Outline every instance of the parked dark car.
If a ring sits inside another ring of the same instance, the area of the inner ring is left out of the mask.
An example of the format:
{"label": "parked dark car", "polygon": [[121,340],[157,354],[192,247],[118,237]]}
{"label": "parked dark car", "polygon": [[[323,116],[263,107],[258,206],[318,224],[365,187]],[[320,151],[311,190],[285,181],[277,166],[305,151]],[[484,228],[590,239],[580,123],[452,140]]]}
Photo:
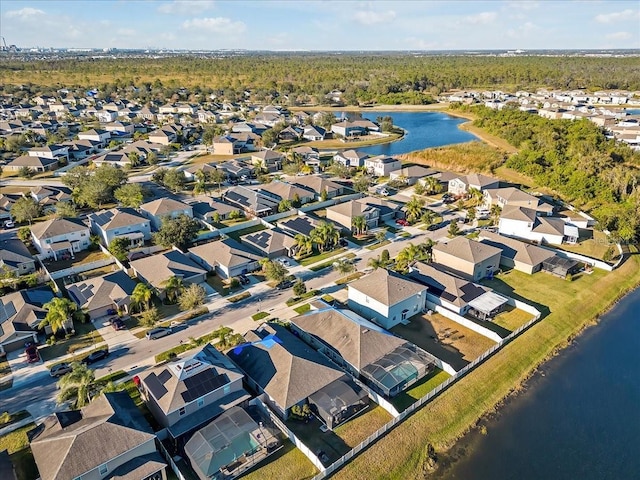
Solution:
{"label": "parked dark car", "polygon": [[279,290],[283,290],[292,287],[294,283],[292,280],[285,280],[276,286],[276,288]]}
{"label": "parked dark car", "polygon": [[97,350],[93,352],[86,357],[82,360],[82,363],[87,364],[91,364],[101,360],[108,357],[110,355],[109,354],[108,350],[102,349],[101,350]]}
{"label": "parked dark car", "polygon": [[34,363],[40,361],[40,358],[38,350],[36,345],[32,343],[28,342],[25,346],[25,353],[27,357],[27,362],[30,363]]}
{"label": "parked dark car", "polygon": [[124,322],[119,318],[114,318],[113,320],[112,318],[111,324],[115,331],[116,330],[121,330],[126,329],[126,326]]}
{"label": "parked dark car", "polygon": [[242,285],[248,285],[250,282],[250,280],[246,275],[242,274],[237,277]]}
{"label": "parked dark car", "polygon": [[339,245],[342,247],[347,247],[348,245],[348,241],[346,239],[342,238],[339,241]]}

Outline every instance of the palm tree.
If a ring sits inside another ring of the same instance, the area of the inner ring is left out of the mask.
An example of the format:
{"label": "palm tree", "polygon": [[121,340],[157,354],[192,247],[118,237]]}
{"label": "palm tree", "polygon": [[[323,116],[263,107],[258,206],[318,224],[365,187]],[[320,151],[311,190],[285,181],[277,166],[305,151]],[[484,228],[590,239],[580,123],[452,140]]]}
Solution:
{"label": "palm tree", "polygon": [[313,241],[317,246],[321,253],[332,248],[337,245],[340,239],[340,233],[333,223],[325,222],[320,222],[317,227],[312,230],[311,235]]}
{"label": "palm tree", "polygon": [[382,227],[375,235],[376,241],[379,243],[381,243],[386,240],[387,229],[383,228]]}
{"label": "palm tree", "polygon": [[481,190],[471,187],[468,192],[469,197],[472,201],[473,206],[479,206],[483,199],[483,194]]}
{"label": "palm tree", "polygon": [[313,242],[311,237],[301,234],[297,234],[294,238],[295,243],[295,247],[297,251],[299,256],[306,255],[312,252],[313,246]]}
{"label": "palm tree", "polygon": [[80,408],[88,404],[91,399],[91,393],[95,380],[95,375],[94,370],[90,369],[87,365],[79,362],[71,363],[72,371],[61,377],[57,384],[60,391],[57,397],[58,403],[62,403],[75,398],[74,407]]}
{"label": "palm tree", "polygon": [[432,225],[435,220],[436,216],[435,212],[429,209],[425,209],[422,214],[420,220],[423,222],[428,226]]}
{"label": "palm tree", "polygon": [[382,256],[378,256],[378,257],[369,259],[367,265],[375,270],[379,268],[385,268],[386,266],[386,262],[380,257]]}
{"label": "palm tree", "polygon": [[426,190],[429,194],[433,194],[438,193],[442,190],[442,186],[439,180],[432,176],[430,176],[425,179],[425,186]]}
{"label": "palm tree", "polygon": [[502,209],[499,205],[496,204],[491,206],[491,208],[490,213],[491,211],[492,224],[494,225],[498,224],[499,218],[500,218]]}
{"label": "palm tree", "polygon": [[169,300],[176,303],[180,293],[185,289],[183,279],[174,275],[163,282],[163,283],[167,297]]}
{"label": "palm tree", "polygon": [[365,216],[359,215],[361,216],[357,216],[352,219],[352,229],[355,230],[355,234],[358,235],[362,235],[367,229],[368,227]]}
{"label": "palm tree", "polygon": [[356,269],[352,261],[346,258],[342,258],[333,263],[333,269],[342,274],[347,274],[352,272]]}
{"label": "palm tree", "polygon": [[421,253],[420,248],[411,243],[403,249],[398,253],[396,261],[397,269],[401,271],[406,271],[410,265],[420,258]]}
{"label": "palm tree", "polygon": [[140,310],[144,305],[144,310],[148,310],[150,307],[150,301],[152,297],[153,293],[151,289],[144,283],[141,282],[136,285],[131,295],[131,303],[135,310]]}
{"label": "palm tree", "polygon": [[405,208],[407,220],[412,223],[416,221],[421,217],[425,202],[424,199],[419,198],[413,195],[409,202],[405,203]]}
{"label": "palm tree", "polygon": [[45,318],[40,322],[39,327],[42,328],[49,325],[54,333],[65,328],[66,323],[77,309],[77,305],[68,299],[56,297],[42,306],[47,312]]}

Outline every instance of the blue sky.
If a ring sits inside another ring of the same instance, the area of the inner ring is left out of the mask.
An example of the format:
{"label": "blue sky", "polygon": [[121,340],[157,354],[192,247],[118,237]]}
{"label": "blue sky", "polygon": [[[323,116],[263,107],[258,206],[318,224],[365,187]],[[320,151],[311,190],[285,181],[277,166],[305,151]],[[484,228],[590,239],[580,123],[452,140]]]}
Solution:
{"label": "blue sky", "polygon": [[1,0],[0,5],[0,31],[8,43],[25,47],[165,48],[188,49],[311,50],[396,50],[577,49],[640,48],[640,4],[637,0],[569,1],[558,0],[472,1],[459,0],[437,1],[343,1],[263,0],[259,1],[191,0],[110,0],[63,1],[49,0]]}

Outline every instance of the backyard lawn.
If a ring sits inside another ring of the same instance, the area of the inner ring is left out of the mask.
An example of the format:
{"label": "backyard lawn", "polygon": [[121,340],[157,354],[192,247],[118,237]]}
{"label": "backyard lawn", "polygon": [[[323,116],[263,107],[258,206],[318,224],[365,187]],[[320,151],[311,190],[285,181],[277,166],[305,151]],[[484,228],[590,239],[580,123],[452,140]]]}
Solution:
{"label": "backyard lawn", "polygon": [[417,315],[411,318],[409,325],[398,325],[393,328],[392,332],[422,348],[452,366],[456,371],[462,368],[493,346],[495,342],[435,312],[429,315],[425,314]]}
{"label": "backyard lawn", "polygon": [[493,319],[491,323],[492,323],[511,331],[515,330],[533,318],[534,316],[524,311],[508,305],[507,308]]}
{"label": "backyard lawn", "polygon": [[303,421],[292,419],[291,418],[285,422],[287,426],[312,452],[318,456],[321,451],[328,457],[330,463],[324,463],[327,466],[332,463],[350,450],[351,448],[343,439],[330,429],[323,433],[320,429],[322,424],[317,418],[313,417],[306,423]]}
{"label": "backyard lawn", "polygon": [[300,450],[295,447],[289,440],[285,440],[282,448],[266,459],[264,464],[258,464],[257,468],[242,477],[245,480],[307,480],[312,478],[318,471],[315,467]]}
{"label": "backyard lawn", "polygon": [[414,403],[426,395],[432,390],[450,377],[450,375],[442,370],[436,367],[433,371],[408,389],[393,398],[391,402],[398,411],[401,412]]}
{"label": "backyard lawn", "polygon": [[335,432],[349,447],[353,448],[372,434],[381,427],[392,419],[391,415],[381,407],[372,402],[369,408],[356,417],[341,425],[336,428]]}
{"label": "backyard lawn", "polygon": [[[586,236],[581,236],[577,244],[563,244],[559,249],[587,256],[596,259],[604,260],[603,259],[607,250],[616,244],[610,242],[607,236],[602,232],[594,230],[580,230],[580,234],[582,235],[587,232]],[[615,254],[618,255],[618,250],[615,248]]]}

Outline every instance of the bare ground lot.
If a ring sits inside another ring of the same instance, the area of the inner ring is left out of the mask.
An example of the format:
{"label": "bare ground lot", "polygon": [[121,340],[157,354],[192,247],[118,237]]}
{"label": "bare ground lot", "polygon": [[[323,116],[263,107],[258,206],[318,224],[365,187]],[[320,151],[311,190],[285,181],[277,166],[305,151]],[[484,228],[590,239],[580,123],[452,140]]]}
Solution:
{"label": "bare ground lot", "polygon": [[454,369],[459,370],[479,356],[496,343],[493,341],[437,313],[413,316],[408,325],[399,325],[393,328],[392,332],[406,339],[451,365]]}

